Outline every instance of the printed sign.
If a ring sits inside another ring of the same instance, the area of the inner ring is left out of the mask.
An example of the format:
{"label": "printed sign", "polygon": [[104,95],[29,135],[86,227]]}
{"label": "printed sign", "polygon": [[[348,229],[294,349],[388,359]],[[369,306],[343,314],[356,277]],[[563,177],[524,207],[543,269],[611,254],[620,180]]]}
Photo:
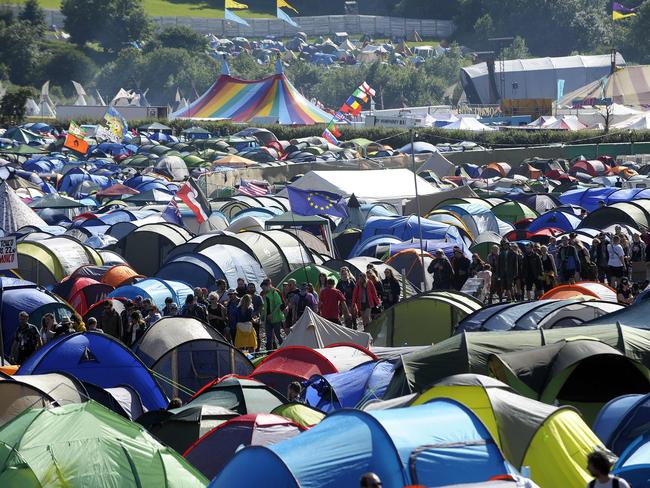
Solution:
{"label": "printed sign", "polygon": [[10,237],[6,237],[0,238],[0,270],[16,269],[18,266],[16,237],[12,236]]}

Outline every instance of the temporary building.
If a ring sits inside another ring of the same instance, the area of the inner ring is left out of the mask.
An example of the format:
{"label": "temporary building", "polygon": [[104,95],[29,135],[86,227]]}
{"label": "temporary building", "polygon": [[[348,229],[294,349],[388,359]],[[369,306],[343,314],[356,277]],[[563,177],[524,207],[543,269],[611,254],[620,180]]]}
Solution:
{"label": "temporary building", "polygon": [[146,276],[151,276],[155,274],[164,262],[169,252],[175,247],[188,241],[192,236],[183,228],[169,223],[153,223],[136,228],[117,242],[115,248],[137,272]]}
{"label": "temporary building", "polygon": [[292,402],[277,406],[271,413],[291,420],[304,427],[311,427],[317,424],[325,418],[325,414],[320,411],[302,403]]}
{"label": "temporary building", "polygon": [[37,215],[33,210],[26,205],[9,185],[3,182],[0,186],[0,228],[7,234],[12,233],[25,226],[34,225],[38,227],[47,225],[42,218]]}
{"label": "temporary building", "polygon": [[86,401],[86,390],[79,381],[68,375],[57,373],[50,374],[6,377],[0,378],[0,426],[4,425],[29,408],[45,408],[83,402]]}
{"label": "temporary building", "polygon": [[224,423],[213,429],[198,440],[183,453],[183,457],[208,478],[214,478],[221,470],[243,446],[268,446],[294,437],[306,430],[303,426],[285,418],[275,415],[262,413],[243,415],[235,418]]}
{"label": "temporary building", "polygon": [[606,447],[619,456],[638,436],[647,431],[647,426],[650,421],[650,394],[626,394],[611,400],[602,408],[593,424],[593,430]]}
{"label": "temporary building", "polygon": [[193,398],[187,405],[200,405],[219,406],[235,412],[241,415],[261,413],[269,413],[286,402],[286,398],[275,390],[257,380],[230,375],[225,377],[216,379],[210,382],[197,392]]}
{"label": "temporary building", "polygon": [[107,296],[113,298],[124,298],[133,300],[138,296],[145,298],[149,298],[161,311],[165,306],[165,300],[168,296],[181,307],[185,302],[186,297],[193,293],[193,289],[184,283],[156,278],[148,278],[131,285],[120,286]]}
{"label": "temporary building", "polygon": [[265,278],[265,274],[257,260],[241,248],[229,245],[216,244],[199,251],[175,256],[166,262],[156,273],[156,277],[163,279],[184,282],[196,287],[208,288],[210,291],[215,289],[217,280],[224,279],[229,287],[236,287],[238,277],[242,278],[248,283],[259,284]]}
{"label": "temporary building", "polygon": [[81,278],[72,278],[72,277],[54,286],[53,292],[64,298],[80,315],[84,315],[92,305],[104,299],[114,288],[111,286],[97,281],[91,278],[79,277]]}
{"label": "temporary building", "polygon": [[[545,99],[558,100],[557,86],[560,79],[564,80],[565,92],[575,90],[591,82],[595,85],[597,81],[611,72],[611,56],[607,54],[594,56],[575,56],[506,60],[502,68],[500,63],[496,63],[494,75],[490,75],[487,63],[481,63],[461,69],[461,83],[470,103],[475,104],[487,104],[494,103],[499,99]],[[491,76],[496,76],[496,80],[505,77],[505,93],[499,93]],[[624,60],[621,55],[617,54],[616,61],[619,66],[624,64]],[[493,97],[489,97],[492,91]]]}
{"label": "temporary building", "polygon": [[44,286],[53,285],[72,273],[82,265],[102,265],[103,261],[96,251],[74,239],[66,236],[58,236],[36,241],[23,241],[17,244],[18,262],[17,272],[24,278]]}
{"label": "temporary building", "polygon": [[247,81],[231,77],[227,64],[224,60],[220,77],[202,96],[188,106],[171,115],[175,118],[210,119],[229,119],[235,122],[248,122],[257,117],[272,118],[276,123],[294,125],[310,125],[318,123],[328,123],[331,119],[331,115],[309,102],[291,83],[283,72],[281,61],[277,60],[275,75],[256,81]]}
{"label": "temporary building", "polygon": [[612,472],[615,476],[621,477],[630,483],[630,486],[642,486],[646,485],[650,476],[650,435],[646,432],[634,440],[620,456],[617,462],[613,467]]}
{"label": "temporary building", "polygon": [[371,342],[371,335],[367,333],[345,327],[329,321],[311,310],[307,307],[301,317],[295,322],[286,338],[280,347],[297,346],[302,346],[314,349],[323,348],[333,344],[348,343],[356,344],[363,347],[368,348]]}
{"label": "temporary building", "polygon": [[427,386],[447,376],[464,373],[488,374],[488,355],[528,350],[576,337],[597,339],[615,348],[629,357],[650,367],[650,335],[648,331],[617,325],[601,325],[524,331],[460,333],[438,344],[402,356],[400,364],[396,365],[395,373],[385,396],[388,399],[422,390]]}
{"label": "temporary building", "polygon": [[239,416],[239,414],[222,407],[203,404],[195,405],[188,404],[178,408],[162,411],[161,410],[148,412],[138,418],[137,422],[145,427],[149,432],[166,445],[174,449],[177,453],[182,454],[203,435],[227,421]]}
{"label": "temporary building", "polygon": [[568,285],[560,285],[555,287],[542,295],[541,299],[567,299],[585,297],[592,297],[596,299],[610,302],[617,303],[616,291],[607,285],[596,282],[583,281]]}
{"label": "temporary building", "polygon": [[38,408],[30,409],[0,429],[0,485],[5,486],[37,487],[58,485],[75,486],[111,485],[123,487],[156,486],[181,487],[204,487],[207,480],[171,449],[160,444],[140,426],[117,415],[94,401],[52,408]]}
{"label": "temporary building", "polygon": [[2,329],[4,348],[4,354],[9,356],[16,329],[18,328],[18,315],[22,310],[30,314],[30,322],[40,327],[42,317],[47,313],[53,313],[57,321],[72,314],[72,310],[62,300],[35,284],[24,280],[8,277],[0,277],[0,282],[2,286],[1,302],[2,307],[0,316],[2,324]]}
{"label": "temporary building", "polygon": [[369,401],[381,399],[393,374],[393,365],[386,361],[369,361],[344,372],[312,376],[305,385],[304,398],[307,404],[323,412],[328,413],[343,408],[355,408]]}
{"label": "temporary building", "polygon": [[258,364],[251,377],[268,385],[280,392],[284,392],[291,381],[305,381],[317,374],[325,374],[348,370],[367,361],[378,359],[372,353],[363,347],[352,344],[338,344],[316,350],[300,346],[289,346],[275,351]]}
{"label": "temporary building", "polygon": [[457,331],[503,331],[512,330],[551,329],[555,327],[565,327],[576,326],[593,319],[624,308],[619,304],[605,301],[595,300],[588,297],[562,300],[550,299],[519,303],[498,303],[478,310],[461,321],[458,326]]}
{"label": "temporary building", "polygon": [[161,379],[160,383],[169,398],[178,397],[185,400],[213,378],[233,374],[245,376],[253,372],[253,366],[245,355],[231,345],[213,328],[196,319],[179,317],[164,317],[147,329],[140,339],[133,347],[133,351],[151,371]]}
{"label": "temporary building", "polygon": [[467,316],[483,307],[482,302],[466,294],[452,291],[433,291],[404,300],[386,310],[370,324],[369,331],[373,338],[374,346],[427,345],[440,342],[450,337],[461,320]]}
{"label": "temporary building", "polygon": [[27,375],[57,372],[65,372],[82,381],[86,381],[105,388],[110,388],[125,384],[130,386],[137,391],[146,409],[159,409],[167,407],[168,401],[160,387],[142,362],[122,343],[106,334],[88,332],[67,335],[57,340],[49,342],[36,351],[18,370],[18,375]]}
{"label": "temporary building", "polygon": [[[500,447],[506,459],[519,470],[524,466],[530,467],[531,479],[540,486],[584,486],[591,478],[586,469],[588,454],[601,444],[576,411],[572,408],[551,406],[513,393],[504,383],[489,377],[478,375],[456,375],[444,379],[434,384],[413,401],[412,405],[421,405],[438,398],[449,398],[461,403],[477,415]],[[556,469],[547,469],[552,464]]]}
{"label": "temporary building", "polygon": [[626,393],[645,393],[650,388],[650,370],[638,362],[625,356],[615,348],[596,340],[577,339],[563,341],[524,351],[490,355],[488,362],[489,369],[492,375],[508,384],[522,395],[550,404],[572,405],[578,408],[587,419],[593,421],[601,407],[610,400]]}
{"label": "temporary building", "polygon": [[486,480],[496,475],[509,474],[511,470],[488,431],[471,411],[453,400],[439,399],[428,404],[415,407],[369,412],[348,409],[332,413],[316,426],[294,438],[269,447],[250,447],[240,451],[213,481],[210,486],[230,486],[253,487],[259,482],[244,474],[254,465],[265,473],[265,481],[269,486],[300,487],[304,488],[355,486],[364,473],[371,472],[378,474],[384,486],[393,487],[415,484],[434,487]]}

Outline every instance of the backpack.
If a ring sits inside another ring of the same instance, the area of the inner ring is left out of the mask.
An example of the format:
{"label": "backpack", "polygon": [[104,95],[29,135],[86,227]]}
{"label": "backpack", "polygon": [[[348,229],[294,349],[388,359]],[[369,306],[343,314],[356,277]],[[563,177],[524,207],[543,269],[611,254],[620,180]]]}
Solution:
{"label": "backpack", "polygon": [[[612,479],[612,488],[619,488],[620,485],[618,476],[617,478],[615,475]],[[588,484],[589,488],[595,488],[596,484],[596,480],[594,479]]]}
{"label": "backpack", "polygon": [[297,303],[297,317],[301,317],[305,310],[308,306],[309,305],[306,294],[304,295],[301,294]]}

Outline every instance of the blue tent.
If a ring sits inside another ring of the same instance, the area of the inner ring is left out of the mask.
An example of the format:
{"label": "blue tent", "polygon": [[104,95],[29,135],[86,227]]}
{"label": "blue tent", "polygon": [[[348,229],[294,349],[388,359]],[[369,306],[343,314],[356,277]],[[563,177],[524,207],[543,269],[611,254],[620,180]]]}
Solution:
{"label": "blue tent", "polygon": [[193,289],[184,283],[156,278],[148,278],[132,285],[128,285],[117,288],[107,296],[109,297],[134,299],[138,296],[144,298],[150,298],[155,305],[161,310],[165,307],[164,298],[171,297],[181,308],[187,296],[193,293]]}
{"label": "blue tent", "polygon": [[46,173],[55,173],[61,171],[65,165],[65,162],[61,159],[44,156],[39,156],[39,157],[31,159],[22,164],[22,169],[25,171],[39,173],[39,174]]}
{"label": "blue tent", "polygon": [[415,141],[412,146],[410,142],[398,150],[400,153],[409,154],[413,152],[416,154],[435,153],[439,150],[432,144],[426,142],[420,141]]}
{"label": "blue tent", "polygon": [[[402,241],[406,241],[414,238],[419,239],[419,233],[418,220],[417,216],[412,215],[410,216],[381,216],[369,218],[362,232],[361,241],[365,241],[368,238],[375,235],[390,235]],[[421,218],[422,230],[422,239],[428,239],[441,240],[446,239],[457,242],[463,241],[457,228],[448,224],[433,221],[425,218]]]}
{"label": "blue tent", "polygon": [[640,301],[636,301],[631,305],[588,322],[584,325],[605,325],[616,326],[617,324],[642,329],[650,329],[650,322],[647,320],[650,315],[650,300],[642,299]]}
{"label": "blue tent", "polygon": [[298,436],[269,447],[248,447],[239,452],[212,482],[209,487],[236,486],[243,488],[259,486],[259,478],[250,474],[251,466],[264,475],[264,486],[315,488],[358,486],[360,477],[367,472],[377,473],[386,488],[417,484],[433,487],[485,481],[491,477],[512,472],[488,431],[471,411],[453,400],[439,399],[421,406],[366,413],[356,410],[340,410],[329,415],[318,425]]}
{"label": "blue tent", "polygon": [[629,202],[637,199],[650,198],[650,189],[640,188],[631,188],[627,189],[620,189],[612,193],[607,197],[606,201],[607,205],[620,202]]}
{"label": "blue tent", "polygon": [[601,201],[606,202],[607,198],[613,193],[618,191],[618,188],[606,187],[600,188],[579,188],[574,190],[570,190],[560,195],[559,199],[562,204],[571,204],[580,206],[590,212],[599,208]]}
{"label": "blue tent", "polygon": [[135,176],[124,181],[123,183],[124,185],[135,189],[142,193],[146,192],[150,190],[158,190],[170,193],[170,189],[165,181],[165,180],[148,176]]}
{"label": "blue tent", "polygon": [[309,379],[305,388],[305,401],[311,406],[327,413],[343,408],[356,408],[360,403],[373,399],[381,399],[392,377],[394,368],[391,363],[384,361],[377,362],[371,361],[362,364],[348,371],[323,375],[315,375]]}
{"label": "blue tent", "polygon": [[440,210],[444,210],[452,212],[462,220],[474,239],[478,237],[481,233],[488,232],[494,232],[501,235],[498,220],[491,210],[480,204],[459,204],[445,205],[436,209]]}
{"label": "blue tent", "polygon": [[650,433],[646,432],[634,440],[621,455],[612,470],[613,474],[626,480],[630,486],[642,488],[650,486]]}
{"label": "blue tent", "polygon": [[7,277],[1,277],[2,290],[1,294],[2,306],[1,310],[2,330],[5,354],[9,355],[16,330],[18,326],[18,315],[22,310],[30,313],[30,323],[40,327],[42,316],[49,312],[54,313],[58,322],[65,316],[70,316],[73,311],[62,301],[42,288],[31,282],[19,279]]}
{"label": "blue tent", "polygon": [[620,456],[630,443],[639,435],[649,431],[650,423],[650,395],[632,394],[618,397],[608,402],[600,411],[593,425],[593,431],[605,445],[616,454]]}
{"label": "blue tent", "polygon": [[534,233],[542,229],[553,228],[561,229],[566,232],[570,232],[576,229],[582,220],[575,215],[559,211],[550,211],[538,217],[530,223],[527,229],[530,232]]}
{"label": "blue tent", "polygon": [[36,351],[18,370],[17,375],[25,375],[63,372],[73,375],[79,380],[95,384],[104,388],[111,388],[126,384],[138,392],[145,407],[150,410],[163,409],[167,407],[168,401],[160,387],[140,360],[124,345],[119,341],[106,334],[88,332],[68,335],[48,343]]}
{"label": "blue tent", "polygon": [[367,238],[356,243],[350,252],[348,258],[351,258],[360,256],[377,257],[378,249],[380,246],[385,247],[384,253],[388,251],[390,245],[399,244],[403,242],[401,240],[391,235],[384,234],[382,235],[374,235]]}
{"label": "blue tent", "polygon": [[231,245],[217,244],[204,249],[197,253],[189,253],[175,256],[161,267],[156,276],[164,279],[182,281],[190,284],[194,287],[199,286],[213,290],[216,286],[216,280],[225,279],[229,287],[236,287],[238,277],[242,278],[248,283],[254,283],[258,285],[266,276],[258,261],[244,250]]}
{"label": "blue tent", "polygon": [[105,189],[114,184],[114,180],[105,176],[93,175],[81,168],[73,168],[64,175],[60,181],[58,186],[60,192],[64,192],[71,196],[75,197],[88,192],[83,190],[85,182],[102,189]]}

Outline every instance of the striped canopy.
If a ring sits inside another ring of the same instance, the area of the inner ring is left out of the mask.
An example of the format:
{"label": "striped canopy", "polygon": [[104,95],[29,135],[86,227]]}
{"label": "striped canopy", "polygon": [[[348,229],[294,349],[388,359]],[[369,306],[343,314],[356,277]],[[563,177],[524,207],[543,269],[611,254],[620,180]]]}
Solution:
{"label": "striped canopy", "polygon": [[568,94],[560,101],[560,105],[565,105],[570,106],[574,100],[605,99],[610,97],[613,103],[636,107],[645,107],[650,106],[650,66],[646,65],[639,66],[631,66],[623,68],[608,76],[584,86]]}
{"label": "striped canopy", "polygon": [[276,117],[280,124],[307,125],[330,122],[332,116],[323,110],[317,107],[302,96],[286,77],[282,71],[281,64],[276,63],[276,74],[258,81],[241,80],[230,76],[227,66],[224,62],[221,75],[213,85],[199,98],[190,105],[171,115],[176,118],[211,119],[228,119],[238,122],[247,122],[256,117]]}

